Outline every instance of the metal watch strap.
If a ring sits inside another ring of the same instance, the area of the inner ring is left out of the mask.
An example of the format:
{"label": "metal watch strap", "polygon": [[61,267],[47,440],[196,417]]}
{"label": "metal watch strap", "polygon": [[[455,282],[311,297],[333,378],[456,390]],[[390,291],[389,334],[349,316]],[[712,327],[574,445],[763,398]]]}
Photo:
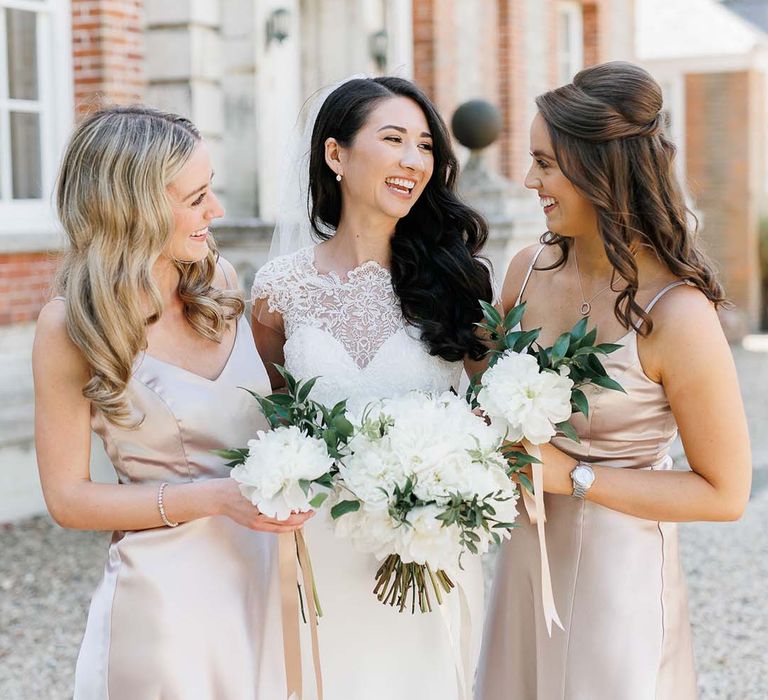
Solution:
{"label": "metal watch strap", "polygon": [[585,498],[587,491],[583,486],[573,483],[573,488],[572,497],[581,499]]}

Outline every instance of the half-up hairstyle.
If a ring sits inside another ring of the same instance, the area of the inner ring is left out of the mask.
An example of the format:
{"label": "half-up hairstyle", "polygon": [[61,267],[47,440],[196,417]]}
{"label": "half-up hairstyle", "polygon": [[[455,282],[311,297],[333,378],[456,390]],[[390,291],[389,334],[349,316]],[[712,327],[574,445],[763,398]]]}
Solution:
{"label": "half-up hairstyle", "polygon": [[[89,365],[91,376],[82,393],[114,425],[136,426],[141,417],[134,416],[124,394],[136,356],[146,347],[146,326],[158,320],[162,312],[161,296],[152,278],[152,268],[172,234],[174,221],[167,187],[185,165],[201,138],[193,123],[182,117],[140,106],[104,108],[86,117],[77,127],[64,154],[56,186],[56,202],[59,218],[70,243],[56,281],[57,291],[65,297],[67,330]],[[187,320],[200,335],[220,342],[228,321],[240,316],[245,306],[236,291],[217,290],[212,286],[218,257],[210,237],[211,250],[205,259],[195,263],[175,262],[180,274],[179,291]]]}
{"label": "half-up hairstyle", "polygon": [[478,255],[488,236],[487,224],[481,215],[461,202],[456,193],[458,163],[452,149],[447,128],[431,101],[412,82],[394,77],[380,77],[371,79],[354,79],[344,83],[328,96],[319,111],[312,135],[309,174],[309,215],[316,235],[323,240],[330,238],[340,222],[342,205],[340,189],[334,174],[325,162],[325,141],[332,136],[342,147],[349,147],[375,107],[383,100],[399,96],[409,98],[418,104],[425,116],[433,141],[434,171],[423,192],[408,214],[397,222],[391,245],[391,271],[393,286],[406,320],[419,328],[430,353],[451,361],[457,361],[467,356],[477,360],[487,351],[477,337],[474,324],[483,317],[477,300],[492,301],[492,288],[489,269]]}
{"label": "half-up hairstyle", "polygon": [[[628,329],[636,326],[644,336],[652,331],[652,319],[635,300],[638,287],[638,268],[632,250],[639,246],[649,247],[674,275],[697,287],[718,307],[725,302],[724,293],[711,263],[699,245],[694,216],[686,207],[683,193],[675,172],[675,147],[663,133],[662,90],[646,70],[625,62],[610,62],[581,70],[571,83],[536,97],[537,108],[547,125],[555,157],[562,172],[596,208],[598,227],[608,259],[626,284],[615,302],[615,317]],[[559,267],[567,262],[571,239],[548,231],[541,241],[560,247],[561,257],[550,269]]]}

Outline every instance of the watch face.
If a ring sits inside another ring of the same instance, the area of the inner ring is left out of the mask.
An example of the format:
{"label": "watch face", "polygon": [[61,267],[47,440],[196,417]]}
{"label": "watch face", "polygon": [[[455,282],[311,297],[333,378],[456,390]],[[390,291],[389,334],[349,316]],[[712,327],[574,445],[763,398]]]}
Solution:
{"label": "watch face", "polygon": [[593,483],[595,479],[594,472],[589,467],[583,466],[578,466],[573,470],[572,475],[573,481],[580,486],[584,488],[589,488]]}

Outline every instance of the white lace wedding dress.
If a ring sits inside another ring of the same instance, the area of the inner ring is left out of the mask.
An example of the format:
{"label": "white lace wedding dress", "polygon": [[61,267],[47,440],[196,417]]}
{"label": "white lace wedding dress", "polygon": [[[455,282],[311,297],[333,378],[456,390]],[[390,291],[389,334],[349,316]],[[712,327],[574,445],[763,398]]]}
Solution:
{"label": "white lace wedding dress", "polygon": [[[321,512],[305,528],[323,612],[318,629],[326,699],[333,700],[456,700],[461,697],[456,678],[456,660],[463,644],[469,681],[474,677],[483,617],[483,584],[480,558],[467,556],[459,581],[463,594],[457,588],[448,595],[441,610],[412,614],[381,604],[372,593],[378,563],[372,555],[360,553],[334,534],[330,516]],[[411,390],[442,391],[458,386],[463,364],[430,355],[417,330],[405,322],[387,270],[371,260],[350,271],[345,278],[318,272],[314,263],[314,246],[271,261],[257,272],[252,291],[254,300],[265,300],[269,313],[281,316],[286,340],[284,348],[286,368],[297,378],[319,377],[311,396],[328,406],[346,398],[351,412],[360,412],[371,400],[399,395]],[[303,641],[305,675],[310,666],[308,635]],[[305,688],[314,688],[305,678]]]}

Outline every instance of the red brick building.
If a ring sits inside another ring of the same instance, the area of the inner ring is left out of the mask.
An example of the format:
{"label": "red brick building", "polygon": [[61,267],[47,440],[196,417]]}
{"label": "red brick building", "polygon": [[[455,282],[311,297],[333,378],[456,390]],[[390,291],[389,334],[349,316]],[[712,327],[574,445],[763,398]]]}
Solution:
{"label": "red brick building", "polygon": [[[520,183],[528,160],[528,129],[535,95],[568,79],[585,64],[615,58],[633,58],[633,0],[297,0],[209,0],[204,3],[174,3],[163,0],[0,0],[0,367],[0,521],[39,510],[42,506],[34,464],[30,351],[36,315],[49,295],[50,280],[63,242],[51,206],[53,184],[62,148],[78,115],[103,102],[144,102],[188,114],[202,129],[218,167],[217,184],[228,210],[229,224],[219,228],[219,240],[245,281],[263,258],[275,207],[274,174],[284,139],[303,100],[317,88],[354,73],[392,73],[413,78],[425,87],[448,119],[460,103],[479,96],[500,105],[505,127],[499,143],[491,149],[490,162],[507,177]],[[496,231],[503,244],[508,232],[502,221]]]}
{"label": "red brick building", "polygon": [[670,130],[680,150],[679,165],[701,225],[701,234],[706,248],[716,261],[734,308],[721,315],[726,332],[734,340],[758,329],[765,302],[762,298],[759,247],[760,219],[765,216],[765,196],[768,191],[768,128],[766,110],[768,95],[768,35],[715,0],[638,0],[638,57],[663,85]]}

